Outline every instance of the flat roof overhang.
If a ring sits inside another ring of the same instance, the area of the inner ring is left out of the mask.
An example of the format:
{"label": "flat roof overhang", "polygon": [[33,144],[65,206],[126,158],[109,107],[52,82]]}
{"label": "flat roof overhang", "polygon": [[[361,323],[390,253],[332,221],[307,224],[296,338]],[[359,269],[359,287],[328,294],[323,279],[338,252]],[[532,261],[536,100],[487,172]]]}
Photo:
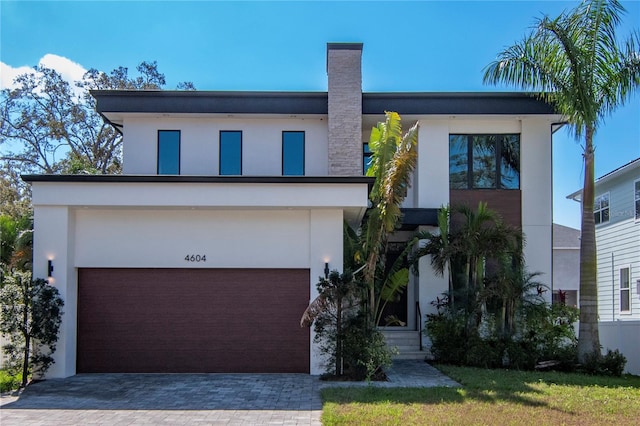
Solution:
{"label": "flat roof overhang", "polygon": [[170,209],[267,209],[271,210],[286,209],[343,209],[345,219],[351,224],[358,225],[368,206],[368,195],[374,179],[362,176],[310,176],[282,177],[240,176],[128,175],[22,175],[23,180],[32,184],[32,198],[34,206],[65,206],[75,208],[103,208]]}
{"label": "flat roof overhang", "polygon": [[[226,92],[204,91],[176,91],[94,90],[90,92],[97,101],[96,110],[114,125],[122,125],[124,114],[160,114],[253,115],[257,114],[264,115],[296,116],[303,115],[326,116],[328,112],[328,92]],[[395,111],[402,115],[542,115],[557,114],[552,106],[528,93],[518,92],[404,92],[400,93],[362,93],[362,115],[383,115],[385,111]]]}
{"label": "flat roof overhang", "polygon": [[438,216],[439,208],[401,208],[402,215],[400,229],[401,230],[414,230],[421,226],[438,226]]}

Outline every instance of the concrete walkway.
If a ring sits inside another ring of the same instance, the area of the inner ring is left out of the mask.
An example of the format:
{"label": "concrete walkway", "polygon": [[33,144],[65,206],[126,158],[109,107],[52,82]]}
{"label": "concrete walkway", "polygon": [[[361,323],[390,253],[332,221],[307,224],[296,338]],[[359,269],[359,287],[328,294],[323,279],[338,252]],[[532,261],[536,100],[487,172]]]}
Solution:
{"label": "concrete walkway", "polygon": [[356,383],[350,382],[321,382],[317,376],[297,374],[83,374],[64,379],[54,379],[32,384],[18,397],[5,395],[1,399],[0,422],[3,426],[18,425],[68,425],[89,424],[120,425],[143,424],[228,424],[241,425],[274,424],[319,425],[322,407],[319,389],[330,386],[361,386],[412,387],[457,386],[457,384],[426,363],[419,361],[396,361],[388,373],[389,382]]}

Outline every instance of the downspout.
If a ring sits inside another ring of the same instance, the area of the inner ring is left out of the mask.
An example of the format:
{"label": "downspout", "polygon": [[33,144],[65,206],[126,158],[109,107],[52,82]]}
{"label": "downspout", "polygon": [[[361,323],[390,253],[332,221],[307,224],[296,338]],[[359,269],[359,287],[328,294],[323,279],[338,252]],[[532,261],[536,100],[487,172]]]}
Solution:
{"label": "downspout", "polygon": [[612,289],[612,322],[615,321],[615,284],[614,263],[614,254],[612,251],[611,256],[611,269]]}

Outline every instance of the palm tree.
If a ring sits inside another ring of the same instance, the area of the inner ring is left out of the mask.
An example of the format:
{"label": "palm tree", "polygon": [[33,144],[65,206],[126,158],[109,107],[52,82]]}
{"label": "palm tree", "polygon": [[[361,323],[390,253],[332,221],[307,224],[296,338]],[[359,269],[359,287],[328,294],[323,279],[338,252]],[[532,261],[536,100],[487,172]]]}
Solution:
{"label": "palm tree", "polygon": [[[406,196],[412,173],[416,166],[417,156],[418,123],[414,124],[403,136],[400,115],[395,112],[385,112],[386,120],[372,129],[369,144],[372,155],[371,165],[367,172],[367,176],[372,176],[376,179],[370,194],[372,206],[363,230],[365,261],[366,266],[363,272],[365,281],[369,290],[369,315],[374,324],[380,307],[379,298],[376,289],[376,277],[385,261],[385,254],[388,235],[395,230],[401,216],[401,205]],[[383,281],[378,275],[378,283]],[[397,287],[397,282],[393,285]]]}
{"label": "palm tree", "polygon": [[631,95],[640,85],[640,36],[636,30],[623,44],[618,43],[615,31],[625,10],[617,0],[584,0],[579,6],[553,19],[545,16],[536,21],[537,27],[522,40],[499,53],[497,59],[486,67],[483,82],[493,84],[502,83],[537,93],[539,97],[553,104],[566,119],[576,139],[584,138],[584,184],[582,192],[582,207],[580,277],[580,320],[578,346],[578,357],[583,362],[588,354],[600,351],[597,316],[596,249],[593,209],[594,199],[594,154],[593,137],[606,116],[629,99]]}
{"label": "palm tree", "polygon": [[413,257],[413,268],[417,271],[420,258],[426,255],[430,255],[431,265],[435,273],[440,276],[444,276],[446,270],[448,277],[448,300],[451,307],[455,310],[455,299],[453,281],[452,260],[456,253],[455,247],[450,243],[450,210],[449,206],[442,206],[438,212],[438,233],[434,233],[426,231],[419,232],[415,237],[416,241],[426,240],[425,244],[417,250]]}

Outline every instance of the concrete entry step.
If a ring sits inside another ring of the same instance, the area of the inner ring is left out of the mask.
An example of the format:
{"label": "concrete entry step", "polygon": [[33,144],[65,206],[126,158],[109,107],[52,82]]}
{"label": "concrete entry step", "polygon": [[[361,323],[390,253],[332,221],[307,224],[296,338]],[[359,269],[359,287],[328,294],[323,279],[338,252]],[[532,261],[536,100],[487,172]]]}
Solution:
{"label": "concrete entry step", "polygon": [[420,332],[413,330],[398,330],[386,329],[382,331],[385,336],[388,347],[395,347],[399,352],[392,357],[395,359],[424,360],[427,352],[420,350]]}

